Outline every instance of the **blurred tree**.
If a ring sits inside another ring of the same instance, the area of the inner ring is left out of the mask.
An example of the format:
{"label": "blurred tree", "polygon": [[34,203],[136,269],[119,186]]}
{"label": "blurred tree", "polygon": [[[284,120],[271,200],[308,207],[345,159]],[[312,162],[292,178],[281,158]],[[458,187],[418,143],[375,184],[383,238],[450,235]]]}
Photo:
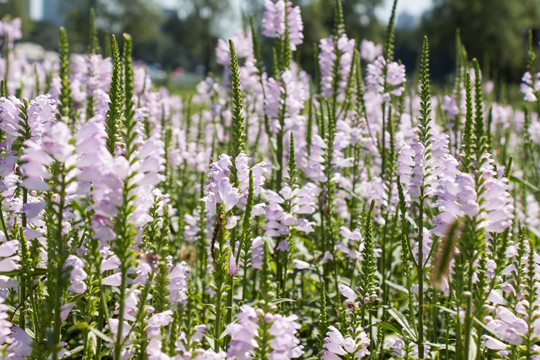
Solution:
{"label": "blurred tree", "polygon": [[202,45],[203,63],[205,74],[209,71],[215,48],[219,34],[217,25],[223,13],[229,6],[229,2],[221,0],[191,0],[194,7],[193,16],[199,19],[200,25],[198,28],[198,38]]}
{"label": "blurred tree", "polygon": [[[422,27],[423,32],[428,35],[433,53],[433,63],[437,67],[437,59],[455,58],[454,49],[456,28],[460,29],[462,42],[465,46],[470,58],[476,57],[484,67],[490,66],[492,76],[505,80],[519,81],[526,65],[526,37],[527,29],[540,25],[540,0],[522,0],[518,1],[498,0],[435,0],[432,10],[424,15]],[[446,71],[452,71],[453,66],[450,62],[444,66]]]}
{"label": "blurred tree", "polygon": [[146,54],[145,59],[148,58],[148,52],[152,56],[158,57],[163,65],[168,68],[173,68],[181,66],[187,70],[207,73],[215,68],[214,53],[218,38],[223,36],[223,28],[234,24],[222,25],[223,19],[227,19],[226,13],[229,9],[230,2],[222,0],[176,0],[176,9],[169,9],[163,12],[163,21],[160,28],[162,36],[154,38],[152,42],[147,44],[143,48]]}
{"label": "blurred tree", "polygon": [[171,67],[176,67],[181,66],[190,71],[195,71],[196,66],[203,63],[203,57],[202,44],[198,40],[196,35],[188,36],[186,34],[192,34],[197,31],[198,23],[198,17],[193,14],[180,18],[176,12],[169,12],[162,29],[167,41],[170,45],[169,49],[164,55],[163,63]]}
{"label": "blurred tree", "polygon": [[90,8],[94,8],[96,16],[96,26],[101,36],[112,33],[116,34],[129,33],[134,40],[133,47],[133,56],[136,58],[140,56],[140,48],[145,47],[150,43],[155,43],[161,34],[160,25],[163,20],[158,4],[153,0],[80,0],[76,1],[68,0],[61,0],[62,9],[66,12],[66,27],[70,41],[74,44],[73,51],[80,52],[85,51],[88,43]]}

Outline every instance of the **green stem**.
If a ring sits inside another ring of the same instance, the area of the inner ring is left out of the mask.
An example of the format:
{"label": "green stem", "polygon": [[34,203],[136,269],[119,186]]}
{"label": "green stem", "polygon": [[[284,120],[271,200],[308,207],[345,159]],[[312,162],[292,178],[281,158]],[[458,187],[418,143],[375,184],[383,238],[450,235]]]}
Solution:
{"label": "green stem", "polygon": [[121,280],[120,289],[119,310],[118,321],[117,334],[117,338],[115,342],[115,359],[121,359],[121,352],[123,340],[123,328],[125,305],[125,295],[127,284],[127,271],[128,267],[125,261],[121,266]]}
{"label": "green stem", "polygon": [[60,311],[62,299],[63,285],[63,267],[66,256],[65,255],[65,246],[62,235],[63,211],[65,204],[65,191],[66,185],[64,171],[65,173],[65,168],[62,164],[60,168],[61,178],[59,196],[60,200],[58,208],[55,241],[58,262],[56,265],[56,281],[57,281],[55,290],[54,311],[54,321],[52,341],[53,340],[52,360],[58,360],[58,344],[60,343],[61,333],[61,324]]}
{"label": "green stem", "polygon": [[220,351],[220,347],[221,325],[221,304],[222,292],[221,285],[217,290],[216,308],[215,327],[215,331],[214,335],[215,339],[215,351],[218,352]]}
{"label": "green stem", "polygon": [[4,217],[2,208],[3,202],[3,198],[0,193],[0,222],[2,227],[2,231],[3,231],[6,238],[6,242],[10,240],[9,234],[7,228]]}
{"label": "green stem", "polygon": [[386,156],[386,118],[386,103],[383,103],[382,108],[382,129],[381,150],[381,178],[385,178]]}
{"label": "green stem", "polygon": [[423,310],[424,301],[423,276],[423,248],[424,210],[424,188],[422,185],[420,197],[419,230],[418,256],[417,265],[418,287],[419,306],[418,313],[418,354],[419,358],[424,358],[424,333]]}

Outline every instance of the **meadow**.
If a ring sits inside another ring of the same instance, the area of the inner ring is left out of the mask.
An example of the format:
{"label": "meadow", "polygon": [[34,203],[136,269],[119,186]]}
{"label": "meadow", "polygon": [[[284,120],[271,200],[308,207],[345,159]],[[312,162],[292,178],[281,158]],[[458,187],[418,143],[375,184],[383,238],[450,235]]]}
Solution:
{"label": "meadow", "polygon": [[[131,63],[132,37],[110,35],[110,51],[103,52],[92,20],[87,54],[70,54],[66,31],[61,27],[59,62],[31,61],[13,45],[21,38],[20,20],[5,17],[0,21],[1,57],[0,142],[0,353],[2,359],[146,359],[153,360],[270,359],[540,359],[540,259],[537,242],[540,233],[540,74],[534,70],[535,53],[529,40],[529,66],[521,81],[521,100],[513,104],[493,100],[500,85],[484,76],[476,59],[470,59],[457,37],[455,81],[444,90],[431,91],[429,38],[424,38],[417,75],[410,79],[393,51],[395,4],[384,44],[348,37],[339,0],[335,1],[333,33],[316,44],[316,72],[307,73],[292,59],[304,40],[301,8],[283,0],[267,0],[261,25],[252,20],[230,39],[219,41],[215,54],[224,74],[201,81],[193,95],[182,97],[152,83],[145,68]],[[261,61],[261,36],[273,41],[273,61],[268,65]]]}

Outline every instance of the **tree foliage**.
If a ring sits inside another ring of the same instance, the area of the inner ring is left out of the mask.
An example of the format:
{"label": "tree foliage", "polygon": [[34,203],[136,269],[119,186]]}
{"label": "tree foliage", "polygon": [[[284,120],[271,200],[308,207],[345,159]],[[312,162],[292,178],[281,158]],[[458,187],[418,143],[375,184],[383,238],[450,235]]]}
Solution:
{"label": "tree foliage", "polygon": [[423,16],[423,30],[430,38],[434,52],[442,54],[441,57],[445,56],[454,58],[455,31],[460,28],[462,41],[470,58],[478,58],[484,69],[492,69],[493,76],[508,80],[515,80],[520,78],[526,64],[526,34],[528,29],[535,26],[540,26],[540,0],[532,0],[509,1],[505,0],[477,0],[473,1],[461,0],[435,0],[432,10]]}

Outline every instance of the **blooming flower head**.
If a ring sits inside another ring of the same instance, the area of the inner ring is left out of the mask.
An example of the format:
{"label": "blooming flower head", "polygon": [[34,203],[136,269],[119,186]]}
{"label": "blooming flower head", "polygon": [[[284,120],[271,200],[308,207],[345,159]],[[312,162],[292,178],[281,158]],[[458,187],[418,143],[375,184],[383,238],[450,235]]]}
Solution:
{"label": "blooming flower head", "polygon": [[366,60],[370,62],[374,60],[379,56],[382,54],[382,45],[380,44],[375,44],[374,42],[364,39],[363,39],[360,45],[360,54],[362,58],[362,59]]}
{"label": "blooming flower head", "polygon": [[21,26],[22,28],[22,23],[20,18],[15,18],[11,20],[7,17],[4,17],[0,22],[0,37],[3,37],[5,43],[8,43],[11,48],[13,42],[22,38],[22,33]]}
{"label": "blooming flower head", "polygon": [[236,177],[239,182],[239,186],[234,186],[231,182],[231,168],[233,165],[231,157],[225,154],[220,155],[219,160],[211,164],[211,169],[209,173],[210,180],[205,190],[206,195],[202,199],[210,216],[216,215],[216,204],[222,204],[226,212],[235,207],[244,208],[246,204],[249,190],[249,173],[251,169],[253,175],[254,195],[258,195],[261,191],[261,187],[265,180],[264,174],[266,170],[264,162],[259,163],[250,168],[248,165],[248,159],[246,155],[242,153],[235,158]]}
{"label": "blooming flower head", "polygon": [[367,349],[370,344],[370,340],[361,327],[354,329],[355,336],[348,335],[344,336],[342,334],[338,329],[333,326],[329,326],[329,330],[326,335],[325,342],[323,346],[322,355],[322,360],[338,360],[343,358],[341,356],[349,354],[353,356],[354,359],[361,359],[371,353]]}
{"label": "blooming flower head", "polygon": [[266,321],[273,321],[269,331],[273,338],[270,343],[270,345],[273,350],[269,356],[269,360],[276,360],[298,358],[303,354],[303,347],[299,345],[300,341],[296,336],[298,330],[302,326],[297,322],[298,318],[296,315],[291,315],[286,317],[282,315],[271,315],[273,316],[268,315],[264,317]]}
{"label": "blooming flower head", "polygon": [[460,216],[466,216],[470,218],[478,218],[479,226],[488,232],[501,232],[510,226],[513,215],[513,205],[509,194],[508,179],[501,177],[497,177],[493,169],[493,161],[486,153],[479,171],[483,185],[477,190],[474,177],[467,173],[460,173],[455,179],[447,178],[439,185],[437,205],[442,212],[433,218],[434,232],[440,236],[445,236],[449,226]]}
{"label": "blooming flower head", "polygon": [[540,89],[540,73],[534,74],[534,79],[530,72],[526,72],[522,78],[522,82],[520,86],[520,90],[524,95],[524,100],[530,102],[535,102],[537,99],[537,94]]}
{"label": "blooming flower head", "polygon": [[81,259],[74,255],[69,255],[64,264],[65,267],[71,267],[70,276],[71,285],[67,288],[76,293],[80,294],[86,291],[87,286],[84,281],[88,276],[84,270],[84,264]]}
{"label": "blooming flower head", "polygon": [[300,12],[300,8],[296,6],[293,7],[291,1],[279,0],[275,1],[271,0],[265,0],[265,7],[264,16],[262,21],[263,29],[263,35],[273,38],[282,38],[285,33],[285,13],[287,13],[287,25],[291,47],[294,52],[296,46],[301,44],[303,40],[303,25]]}
{"label": "blooming flower head", "polygon": [[242,305],[240,308],[241,312],[236,315],[238,322],[227,325],[226,332],[230,335],[232,339],[229,344],[227,356],[232,359],[245,360],[249,359],[254,354],[253,351],[256,346],[257,348],[257,343],[255,339],[258,335],[258,324],[259,316],[254,308],[248,305]]}
{"label": "blooming flower head", "polygon": [[[321,40],[319,46],[319,66],[321,74],[321,90],[324,97],[331,97],[336,90],[340,95],[344,93],[348,83],[355,44],[354,39],[348,39],[347,34],[341,34],[336,44],[333,35]],[[334,63],[338,57],[339,66],[338,67],[338,79],[334,78],[333,69],[336,67]],[[334,89],[334,82],[338,80],[337,88],[338,89]]]}
{"label": "blooming flower head", "polygon": [[378,56],[375,61],[367,66],[366,85],[368,90],[382,95],[385,101],[389,101],[391,96],[391,95],[400,96],[404,90],[404,84],[406,80],[405,65],[394,62],[387,63],[383,56]]}
{"label": "blooming flower head", "polygon": [[[252,45],[251,32],[245,32],[240,29],[236,33],[231,39],[233,41],[236,55],[238,59],[246,58],[248,60],[253,60],[253,50]],[[219,39],[216,49],[216,54],[217,62],[222,65],[228,66],[230,63],[230,54],[229,43],[223,40],[224,39]]]}

